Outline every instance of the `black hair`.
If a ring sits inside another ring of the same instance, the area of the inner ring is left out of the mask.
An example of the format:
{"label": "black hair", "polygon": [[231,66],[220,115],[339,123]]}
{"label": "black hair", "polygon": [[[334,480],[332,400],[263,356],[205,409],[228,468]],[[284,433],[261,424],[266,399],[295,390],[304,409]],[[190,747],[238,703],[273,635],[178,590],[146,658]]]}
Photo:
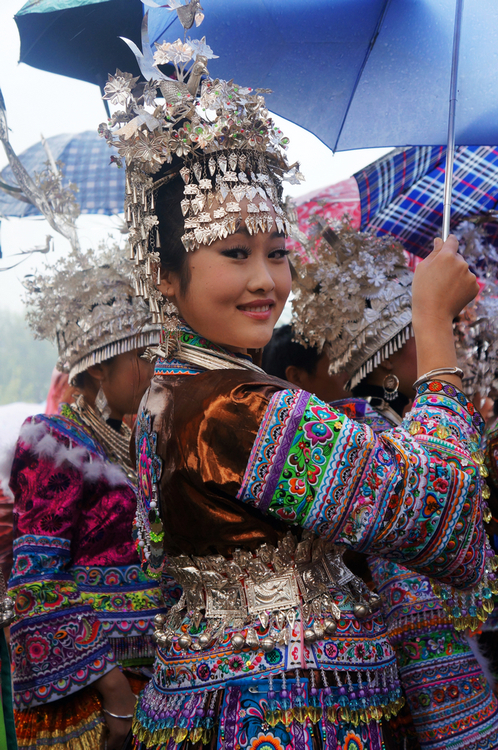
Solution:
{"label": "black hair", "polygon": [[293,331],[291,325],[285,325],[275,329],[272,338],[263,351],[263,369],[269,374],[284,380],[286,380],[286,370],[288,366],[295,366],[303,369],[310,375],[314,375],[321,355],[316,347],[308,346],[293,341]]}
{"label": "black hair", "polygon": [[182,178],[178,173],[173,179],[159,188],[156,195],[156,205],[155,212],[159,222],[160,247],[158,249],[162,270],[174,272],[179,276],[181,293],[185,296],[190,280],[190,272],[187,255],[182,239],[184,232],[184,221],[181,206],[181,202],[183,198],[184,183]]}

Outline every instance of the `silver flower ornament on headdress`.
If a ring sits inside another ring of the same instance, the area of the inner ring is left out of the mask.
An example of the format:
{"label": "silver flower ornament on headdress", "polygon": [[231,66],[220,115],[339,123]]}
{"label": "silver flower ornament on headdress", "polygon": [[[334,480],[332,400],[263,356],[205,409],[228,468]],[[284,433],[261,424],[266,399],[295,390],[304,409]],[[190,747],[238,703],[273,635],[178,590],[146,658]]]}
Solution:
{"label": "silver flower ornament on headdress", "polygon": [[[241,200],[247,201],[245,225],[250,233],[275,229],[286,234],[290,229],[281,198],[281,181],[287,179],[295,184],[302,178],[297,165],[289,165],[285,156],[288,140],[270,118],[261,90],[238,86],[233,81],[213,80],[208,76],[207,62],[216,56],[204,40],[178,40],[173,43],[157,44],[154,56],[149,47],[146,15],[142,29],[143,53],[131,42],[125,40],[134,51],[147,83],[145,87],[118,70],[105,89],[105,97],[115,102],[118,98],[124,109],[115,112],[109,123],[100,126],[99,132],[118,152],[126,168],[125,216],[130,228],[130,257],[135,263],[136,293],[148,299],[155,320],[163,320],[163,298],[157,288],[160,259],[158,251],[160,242],[155,207],[157,190],[180,173],[184,184],[184,195],[181,205],[184,221],[183,244],[187,252],[235,233],[241,214]],[[181,21],[200,10],[199,3],[191,0],[188,4],[170,3],[170,9],[177,11]],[[176,79],[169,78],[157,66],[166,63],[175,65]]]}
{"label": "silver flower ornament on headdress", "polygon": [[380,237],[353,229],[346,218],[335,230],[317,218],[314,232],[309,235],[308,262],[296,259],[300,279],[296,284],[293,305],[292,325],[297,338],[304,343],[314,346],[326,353],[330,361],[330,373],[346,372],[350,375],[348,387],[353,387],[379,364],[400,348],[411,336],[411,286],[413,275],[407,267],[402,245],[390,237]]}
{"label": "silver flower ornament on headdress", "polygon": [[132,264],[123,258],[118,246],[113,244],[102,244],[98,251],[90,250],[76,254],[72,253],[66,258],[45,269],[43,273],[25,280],[28,324],[37,338],[51,340],[57,344],[59,357],[57,363],[58,369],[69,374],[69,382],[91,365],[102,362],[118,354],[159,343],[160,337],[160,327],[150,322],[150,313],[144,301],[136,298],[133,287],[130,281]]}

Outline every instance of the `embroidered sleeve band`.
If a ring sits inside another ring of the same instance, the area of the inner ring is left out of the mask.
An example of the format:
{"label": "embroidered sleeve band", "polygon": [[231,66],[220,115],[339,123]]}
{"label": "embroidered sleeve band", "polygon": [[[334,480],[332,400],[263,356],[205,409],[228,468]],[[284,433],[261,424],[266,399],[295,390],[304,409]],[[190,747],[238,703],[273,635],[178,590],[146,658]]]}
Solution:
{"label": "embroidered sleeve band", "polygon": [[303,391],[284,390],[272,397],[254,444],[238,497],[277,518],[312,529],[323,538],[402,563],[420,572],[461,588],[472,586],[482,578],[485,561],[485,548],[479,487],[479,470],[470,453],[469,440],[479,447],[481,426],[472,409],[446,394],[432,393],[418,397],[407,420],[398,428],[376,437],[371,429],[337,413],[329,406]]}

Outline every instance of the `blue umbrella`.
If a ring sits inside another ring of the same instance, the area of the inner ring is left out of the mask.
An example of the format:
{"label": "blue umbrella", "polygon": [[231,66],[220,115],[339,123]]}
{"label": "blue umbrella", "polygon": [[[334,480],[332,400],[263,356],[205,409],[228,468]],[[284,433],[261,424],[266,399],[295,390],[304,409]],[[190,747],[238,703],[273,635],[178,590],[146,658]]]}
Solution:
{"label": "blue umbrella", "polygon": [[[64,134],[48,138],[47,142],[54,159],[62,162],[65,182],[75,184],[78,189],[76,197],[81,209],[81,213],[113,215],[122,211],[124,202],[125,180],[124,170],[116,168],[110,161],[110,153],[106,141],[93,131],[87,131],[77,134]],[[12,194],[0,193],[0,215],[17,217],[38,216],[41,212],[32,204],[21,201]],[[42,143],[37,143],[19,155],[21,161],[31,175],[35,172],[41,172],[47,160],[47,155]],[[6,167],[0,174],[0,181],[16,187],[17,183],[10,167]]]}
{"label": "blue umbrella", "polygon": [[[210,75],[236,79],[240,84],[271,88],[275,92],[268,99],[270,109],[314,133],[333,150],[382,146],[433,145],[450,144],[446,204],[448,210],[453,133],[459,145],[490,145],[498,142],[496,67],[498,28],[498,3],[494,0],[469,1],[462,10],[463,0],[305,0],[203,0],[206,16],[201,31],[189,30],[191,36],[205,35],[219,59],[209,60]],[[164,0],[146,3],[163,6],[149,9],[149,29],[152,48],[156,42],[177,40],[184,32],[176,12],[170,13]],[[36,15],[37,6],[68,7],[65,18],[68,22],[74,6],[110,7],[114,0],[32,0],[22,10],[23,16]],[[93,27],[94,43],[89,23],[84,26],[90,50],[100,45],[103,34],[110,40],[124,34],[119,25],[123,18],[111,15],[109,20]],[[457,93],[457,63],[460,58],[458,101],[454,132],[451,127]],[[73,32],[61,25],[58,33],[70,39]],[[136,9],[139,0],[128,0],[129,9]],[[176,0],[176,4],[185,9],[188,0]],[[61,55],[58,72],[65,72]],[[47,44],[46,55],[53,55]]]}
{"label": "blue umbrella", "polygon": [[[202,31],[220,59],[209,62],[211,76],[233,77],[241,84],[272,88],[275,93],[268,103],[272,110],[313,132],[335,151],[364,147],[448,144],[443,237],[448,233],[454,144],[490,145],[498,142],[498,97],[496,83],[496,39],[498,35],[498,5],[495,0],[481,0],[463,6],[463,0],[321,0],[288,0],[276,3],[268,0],[211,0]],[[162,8],[150,9],[149,28],[151,42],[174,41],[182,32],[179,19]]]}
{"label": "blue umbrella", "polygon": [[139,43],[143,9],[139,0],[28,0],[15,15],[21,41],[20,61],[37,68],[97,84],[103,89],[109,72],[113,73],[117,67],[138,75],[136,60],[119,38],[123,35]]}
{"label": "blue umbrella", "polygon": [[[397,149],[371,164],[354,175],[359,188],[361,208],[361,229],[369,229],[380,235],[392,234],[402,241],[406,249],[414,254],[425,257],[432,248],[433,239],[440,229],[443,211],[443,193],[445,177],[446,148],[442,147],[413,147],[409,149]],[[472,216],[485,223],[488,214],[498,208],[498,148],[490,146],[456,147],[454,166],[453,196],[451,225],[455,227],[462,220]],[[491,242],[498,243],[496,222],[488,228],[492,231]]]}
{"label": "blue umbrella", "polygon": [[[456,0],[305,0],[202,0],[205,18],[200,29],[193,27],[186,34],[195,37],[204,36],[219,59],[209,60],[209,71],[212,77],[233,78],[242,85],[272,88],[267,100],[271,110],[312,132],[334,151],[370,147],[445,144],[447,139],[451,66]],[[498,65],[498,3],[494,0],[468,1],[463,10],[460,55],[456,143],[462,145],[490,145],[498,142],[498,90],[496,76]],[[149,8],[149,36],[152,43],[183,38],[183,29],[176,15],[163,8]]]}

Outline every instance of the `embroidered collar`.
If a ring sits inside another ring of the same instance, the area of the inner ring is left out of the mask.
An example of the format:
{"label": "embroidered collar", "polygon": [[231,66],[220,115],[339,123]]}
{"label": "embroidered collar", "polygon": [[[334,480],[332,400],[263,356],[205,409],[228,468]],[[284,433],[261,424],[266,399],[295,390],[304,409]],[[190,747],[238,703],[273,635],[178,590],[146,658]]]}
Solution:
{"label": "embroidered collar", "polygon": [[[252,363],[250,355],[236,354],[210,341],[193,330],[185,321],[181,320],[179,330],[179,339],[180,345],[187,345],[208,353],[212,352],[219,355],[240,359],[242,363]],[[195,375],[205,371],[203,367],[173,356],[167,358],[159,357],[156,361],[154,375]]]}

